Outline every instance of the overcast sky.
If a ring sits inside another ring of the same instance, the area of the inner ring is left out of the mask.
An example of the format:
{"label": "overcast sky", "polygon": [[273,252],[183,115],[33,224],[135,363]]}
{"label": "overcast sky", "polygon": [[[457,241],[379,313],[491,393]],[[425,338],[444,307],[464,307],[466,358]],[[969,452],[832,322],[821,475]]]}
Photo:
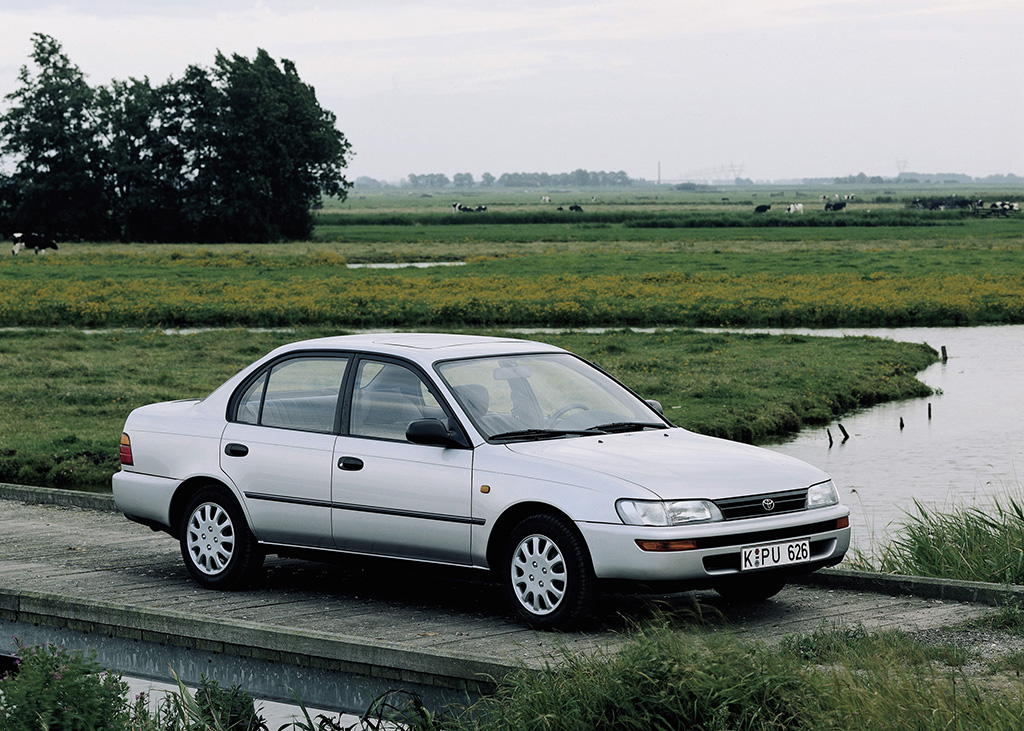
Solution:
{"label": "overcast sky", "polygon": [[34,31],[53,36],[94,86],[135,76],[157,84],[182,74],[188,65],[212,66],[217,51],[253,58],[260,47],[276,59],[294,60],[301,79],[315,87],[321,105],[334,112],[355,153],[347,177],[367,176],[396,182],[409,174],[443,173],[566,172],[577,169],[616,171],[661,180],[733,176],[765,180],[857,174],[895,176],[897,171],[1024,174],[1024,0],[475,0],[361,0],[357,1],[269,0],[99,0],[93,1],[1,0],[0,97],[16,89],[18,69],[28,62]]}

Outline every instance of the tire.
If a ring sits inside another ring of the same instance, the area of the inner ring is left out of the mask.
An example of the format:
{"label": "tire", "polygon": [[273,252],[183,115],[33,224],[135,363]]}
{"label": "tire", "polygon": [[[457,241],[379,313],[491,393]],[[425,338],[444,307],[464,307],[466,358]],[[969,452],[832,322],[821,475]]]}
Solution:
{"label": "tire", "polygon": [[186,506],[180,526],[179,538],[182,555],[189,574],[200,586],[210,589],[228,590],[242,588],[253,580],[262,567],[264,557],[247,524],[245,517],[233,496],[223,488],[209,486],[199,489]]}
{"label": "tire", "polygon": [[596,581],[587,548],[582,538],[565,519],[552,515],[537,515],[523,520],[510,533],[506,546],[501,567],[504,588],[511,604],[524,622],[536,629],[567,629],[576,625],[587,616],[596,599]]}
{"label": "tire", "polygon": [[754,603],[766,600],[776,595],[786,586],[787,576],[772,572],[758,574],[753,574],[728,580],[715,585],[715,591],[726,600],[732,603]]}

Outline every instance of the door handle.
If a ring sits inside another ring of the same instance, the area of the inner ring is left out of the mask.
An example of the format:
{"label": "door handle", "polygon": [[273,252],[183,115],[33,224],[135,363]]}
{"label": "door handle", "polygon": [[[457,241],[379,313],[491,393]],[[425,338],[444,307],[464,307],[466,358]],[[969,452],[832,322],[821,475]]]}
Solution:
{"label": "door handle", "polygon": [[236,457],[243,457],[247,455],[249,451],[248,447],[244,444],[230,443],[225,446],[225,455]]}
{"label": "door handle", "polygon": [[364,465],[363,461],[361,459],[354,457],[341,457],[338,462],[338,467],[343,470],[348,471],[357,471],[362,469]]}

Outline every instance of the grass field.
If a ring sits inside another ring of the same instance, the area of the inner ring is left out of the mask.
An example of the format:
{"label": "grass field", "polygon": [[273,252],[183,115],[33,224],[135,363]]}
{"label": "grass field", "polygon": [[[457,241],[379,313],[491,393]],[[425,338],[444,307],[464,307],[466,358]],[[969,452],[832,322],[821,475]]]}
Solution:
{"label": "grass field", "polygon": [[[0,327],[58,329],[5,332],[0,337],[0,365],[7,376],[1,392],[0,480],[104,490],[121,421],[132,407],[150,401],[203,395],[233,372],[280,342],[311,334],[363,328],[459,330],[510,328],[794,326],[905,326],[1024,322],[1024,218],[976,218],[952,211],[911,211],[905,201],[920,192],[859,189],[846,211],[828,214],[832,225],[809,225],[823,220],[816,193],[767,188],[701,193],[646,188],[633,191],[550,191],[552,204],[541,204],[539,192],[457,191],[437,195],[404,191],[357,194],[343,204],[328,202],[313,241],[274,245],[61,244],[59,252],[0,258]],[[871,403],[925,393],[912,376],[935,358],[924,349],[865,340],[832,340],[668,332],[657,334],[543,335],[605,365],[630,385],[667,405],[670,419],[700,432],[759,442]],[[350,269],[348,263],[454,261],[463,266],[422,269]],[[229,332],[165,335],[160,328],[284,328],[276,333]],[[1019,200],[1021,191],[964,191],[962,196]],[[453,214],[452,201],[488,205],[487,213]],[[552,207],[579,200],[586,210],[572,218]],[[803,200],[808,213],[787,215],[778,209]],[[751,205],[768,202],[774,211],[755,217]],[[88,336],[63,328],[104,329]],[[715,222],[693,228],[678,221]]]}
{"label": "grass field", "polygon": [[[56,255],[0,258],[0,326],[155,327],[234,326],[437,327],[726,326],[926,326],[1024,322],[1024,219],[965,219],[961,225],[823,228],[622,229],[556,224],[353,225],[367,240],[253,246],[127,245],[64,245]],[[465,266],[427,269],[349,269],[350,262],[458,261]],[[658,238],[621,239],[622,231],[658,234]],[[398,229],[415,233],[416,241],[396,235]]]}
{"label": "grass field", "polygon": [[[8,376],[0,382],[0,423],[18,426],[0,433],[0,482],[100,491],[109,490],[109,476],[116,470],[117,442],[125,417],[133,407],[156,401],[202,397],[241,368],[278,345],[297,339],[337,333],[323,328],[267,332],[231,330],[179,334],[145,330],[85,333],[73,330],[0,332],[0,365]],[[823,423],[837,413],[883,401],[925,395],[929,391],[913,375],[936,359],[929,347],[867,338],[808,338],[679,331],[675,332],[538,335],[530,337],[556,343],[600,364],[644,396],[662,401],[669,420],[700,432],[746,441],[763,441],[810,424]]]}

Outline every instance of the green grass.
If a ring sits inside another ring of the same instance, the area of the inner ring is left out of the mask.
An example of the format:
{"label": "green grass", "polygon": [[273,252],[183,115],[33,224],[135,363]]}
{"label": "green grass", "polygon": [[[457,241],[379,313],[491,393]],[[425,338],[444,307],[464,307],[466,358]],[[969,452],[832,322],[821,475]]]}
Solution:
{"label": "green grass", "polygon": [[[544,671],[517,671],[503,678],[496,693],[471,705],[437,714],[425,709],[415,693],[391,690],[373,702],[363,717],[366,728],[405,728],[415,731],[592,731],[596,729],[651,731],[705,730],[714,731],[945,731],[949,729],[1017,730],[1024,710],[1024,690],[1015,652],[996,657],[985,667],[970,668],[976,653],[953,645],[927,645],[900,631],[868,632],[856,627],[822,627],[770,643],[749,641],[723,630],[713,631],[690,622],[661,619],[634,630],[617,652],[586,655],[565,651],[560,661]],[[266,729],[260,707],[238,685],[227,689],[205,675],[194,694],[180,684],[150,711],[146,695],[129,702],[126,685],[118,674],[102,672],[94,659],[51,645],[19,648],[20,673],[0,680],[0,724],[4,729],[103,728],[112,731],[196,731],[200,729]],[[340,731],[340,718],[319,715],[315,721],[302,707],[303,719],[281,727],[282,731]]]}
{"label": "green grass", "polygon": [[869,633],[857,629],[823,628],[807,636],[786,638],[774,645],[746,641],[724,632],[709,633],[657,625],[637,632],[628,645],[613,656],[567,656],[559,667],[537,674],[523,672],[505,679],[497,694],[482,700],[453,719],[432,719],[413,728],[492,731],[627,729],[647,730],[706,729],[757,731],[792,729],[858,731],[977,729],[1018,729],[1023,711],[1021,680],[1011,672],[979,676],[964,671],[967,653],[952,647],[927,647],[900,632]]}
{"label": "green grass", "polygon": [[[328,328],[270,332],[227,330],[180,334],[126,330],[91,333],[68,330],[0,331],[0,367],[7,376],[0,382],[0,423],[19,426],[0,432],[0,481],[94,491],[108,491],[110,475],[116,470],[117,441],[125,418],[131,409],[150,402],[204,396],[233,374],[279,344],[339,332]],[[935,351],[926,346],[869,338],[823,338],[672,331],[649,334],[632,332],[541,334],[528,337],[558,344],[600,364],[646,398],[660,399],[670,420],[689,429],[737,440],[762,442],[811,424],[823,423],[839,413],[880,402],[926,395],[930,391],[913,376],[936,359]]]}
{"label": "green grass", "polygon": [[1024,502],[1019,497],[1010,496],[995,500],[994,507],[986,509],[956,506],[938,511],[915,501],[915,511],[909,514],[876,559],[869,560],[861,556],[858,560],[865,568],[899,574],[1016,585],[1024,584]]}

